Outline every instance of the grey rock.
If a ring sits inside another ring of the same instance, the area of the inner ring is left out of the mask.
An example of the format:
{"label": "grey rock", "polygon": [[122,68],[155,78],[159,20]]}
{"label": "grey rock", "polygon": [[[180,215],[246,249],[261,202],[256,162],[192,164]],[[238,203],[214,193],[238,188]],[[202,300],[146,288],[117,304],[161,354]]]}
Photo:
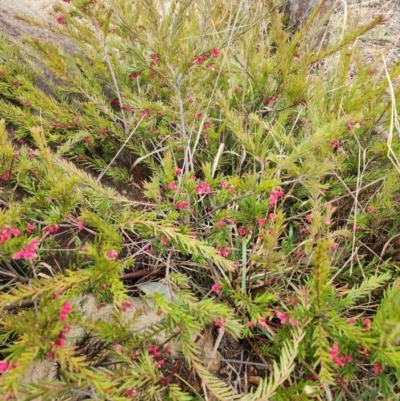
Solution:
{"label": "grey rock", "polygon": [[[53,10],[53,5],[58,1],[54,0],[0,0],[0,31],[12,40],[21,41],[24,36],[29,37],[34,37],[42,41],[48,40],[58,44],[63,50],[70,51],[74,51],[77,49],[72,42],[65,37],[55,32],[52,28],[55,24],[55,16],[50,14]],[[18,16],[25,18],[38,20],[49,26],[46,28],[32,25],[18,18]]]}

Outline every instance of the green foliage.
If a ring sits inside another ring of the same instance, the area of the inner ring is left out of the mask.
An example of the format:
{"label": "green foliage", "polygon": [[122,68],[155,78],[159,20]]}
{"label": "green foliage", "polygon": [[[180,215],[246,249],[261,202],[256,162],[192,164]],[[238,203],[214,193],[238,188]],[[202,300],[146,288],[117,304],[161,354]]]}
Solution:
{"label": "green foliage", "polygon": [[[347,399],[375,399],[378,393],[389,400],[398,393],[400,365],[399,336],[399,153],[397,104],[389,106],[388,89],[393,102],[398,98],[400,66],[395,64],[385,76],[372,73],[377,65],[365,65],[356,38],[383,21],[381,17],[355,30],[348,27],[340,39],[333,37],[327,46],[309,50],[316,12],[301,30],[292,34],[285,29],[278,1],[172,1],[170,9],[160,1],[71,0],[71,7],[57,4],[54,29],[77,45],[72,55],[55,44],[28,38],[19,46],[0,36],[0,202],[0,344],[0,392],[2,399],[43,400],[101,399],[122,400],[268,400]],[[136,310],[128,319],[124,313],[135,301],[137,280],[152,281],[159,275],[166,292],[147,294],[148,307],[159,314],[159,321],[146,326],[146,311]],[[29,384],[25,377],[39,361],[57,364],[57,374],[49,380]],[[106,320],[85,315],[84,300],[91,295],[112,311]],[[203,351],[205,334],[211,338],[213,351]],[[218,358],[221,368],[211,371],[209,361]],[[258,376],[247,377],[259,367]]]}

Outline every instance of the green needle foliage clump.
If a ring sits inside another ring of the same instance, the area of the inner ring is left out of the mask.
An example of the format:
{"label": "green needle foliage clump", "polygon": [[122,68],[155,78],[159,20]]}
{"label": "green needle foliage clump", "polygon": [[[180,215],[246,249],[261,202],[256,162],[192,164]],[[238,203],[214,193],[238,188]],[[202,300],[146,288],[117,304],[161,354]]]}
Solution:
{"label": "green needle foliage clump", "polygon": [[[400,345],[399,205],[400,181],[398,104],[400,65],[386,66],[384,59],[367,66],[356,39],[383,21],[382,16],[357,29],[344,26],[323,46],[315,46],[316,11],[300,31],[292,32],[286,26],[280,2],[272,0],[171,1],[170,6],[156,0],[70,0],[55,6],[52,29],[72,40],[77,49],[71,55],[56,44],[29,38],[17,45],[4,36],[0,38],[0,288],[0,393],[3,399],[42,400],[223,400],[392,399],[399,393]],[[140,318],[140,310],[127,319],[124,313],[132,307],[139,289],[145,292],[150,307],[160,315],[158,323],[138,329],[134,325]],[[111,305],[114,312],[108,320],[87,319],[82,300],[93,294],[99,305]],[[25,378],[30,368],[43,361],[54,364],[54,376],[34,384]],[[214,349],[204,353],[203,339],[209,335]],[[220,360],[220,371],[209,368],[213,359]]]}

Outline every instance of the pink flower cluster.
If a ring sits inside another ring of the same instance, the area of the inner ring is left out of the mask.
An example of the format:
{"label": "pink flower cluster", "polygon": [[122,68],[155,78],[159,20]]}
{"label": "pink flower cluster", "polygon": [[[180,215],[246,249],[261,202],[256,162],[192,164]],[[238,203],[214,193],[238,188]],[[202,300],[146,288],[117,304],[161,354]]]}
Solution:
{"label": "pink flower cluster", "polygon": [[19,251],[14,254],[12,258],[15,260],[23,259],[27,260],[29,259],[33,259],[37,257],[36,250],[38,244],[38,240],[32,240],[26,247]]}
{"label": "pink flower cluster", "polygon": [[380,362],[375,362],[373,366],[373,371],[375,375],[379,374],[384,372],[384,369]]}
{"label": "pink flower cluster", "polygon": [[276,311],[276,315],[282,325],[288,322],[292,325],[296,325],[299,323],[298,320],[290,318],[289,319],[289,315],[287,313],[279,312],[281,311]]}
{"label": "pink flower cluster", "polygon": [[150,57],[153,60],[153,64],[156,65],[159,63],[159,58],[157,54],[151,54]]}
{"label": "pink flower cluster", "polygon": [[187,209],[188,207],[188,202],[180,201],[179,201],[175,203],[175,208],[180,209]]}
{"label": "pink flower cluster", "polygon": [[135,387],[132,388],[125,391],[125,396],[128,398],[133,398],[136,394],[137,391]]}
{"label": "pink flower cluster", "polygon": [[280,320],[281,324],[285,324],[288,320],[289,317],[288,314],[278,311],[276,311],[276,315]]}
{"label": "pink flower cluster", "polygon": [[157,345],[149,345],[148,348],[148,350],[153,356],[157,357],[161,356],[161,353],[159,351],[159,346]]}
{"label": "pink flower cluster", "polygon": [[66,23],[66,21],[63,15],[61,14],[59,14],[56,19],[57,23],[63,25],[67,24]]}
{"label": "pink flower cluster", "polygon": [[28,224],[25,229],[25,232],[29,234],[31,234],[35,229],[35,225],[33,224]]}
{"label": "pink flower cluster", "polygon": [[46,232],[51,234],[57,232],[59,229],[60,228],[58,224],[56,224],[48,226],[43,229],[43,232]]}
{"label": "pink flower cluster", "polygon": [[[156,357],[160,357],[161,355],[161,353],[158,345],[149,345],[148,348],[148,350],[152,356]],[[156,363],[156,368],[160,368],[165,362],[165,361],[163,358]],[[161,351],[164,353],[168,352],[169,351],[169,347],[163,347],[165,348]]]}
{"label": "pink flower cluster", "polygon": [[260,318],[259,322],[258,323],[261,328],[265,330],[266,330],[268,326],[267,327],[266,318]]}
{"label": "pink flower cluster", "polygon": [[120,308],[119,307],[120,311],[124,312],[129,309],[133,306],[133,303],[130,301],[123,301]]}
{"label": "pink flower cluster", "polygon": [[333,349],[328,350],[329,355],[330,353],[330,358],[334,363],[340,367],[344,367],[346,363],[350,363],[353,362],[353,358],[349,355],[343,356],[339,354],[339,348],[338,343],[335,342],[332,348]]}
{"label": "pink flower cluster", "polygon": [[60,312],[59,317],[61,321],[64,321],[70,312],[72,308],[72,303],[69,301],[67,301],[63,306]]}
{"label": "pink flower cluster", "polygon": [[10,361],[6,360],[4,361],[0,361],[0,373],[4,373],[10,366],[11,365]]}
{"label": "pink flower cluster", "polygon": [[170,182],[167,186],[168,189],[172,190],[176,190],[178,188],[176,183],[174,182]]}
{"label": "pink flower cluster", "polygon": [[270,194],[270,202],[269,204],[270,208],[273,208],[276,204],[279,199],[284,196],[284,192],[281,190],[272,190]]}
{"label": "pink flower cluster", "polygon": [[201,195],[202,194],[211,194],[212,191],[211,188],[210,184],[207,183],[203,181],[195,188],[195,191],[196,193]]}
{"label": "pink flower cluster", "polygon": [[243,227],[239,227],[238,230],[238,234],[241,236],[245,236],[249,234],[250,232],[251,231],[247,228]]}
{"label": "pink flower cluster", "polygon": [[224,257],[228,257],[230,254],[232,250],[230,250],[232,249],[228,247],[226,248],[222,248],[216,247],[216,252],[220,255]]}
{"label": "pink flower cluster", "polygon": [[152,109],[145,109],[140,112],[140,116],[146,120],[148,120],[152,111]]}
{"label": "pink flower cluster", "polygon": [[216,283],[214,283],[211,288],[211,291],[216,293],[220,293],[222,286],[222,284],[218,282]]}
{"label": "pink flower cluster", "polygon": [[[67,324],[65,324],[63,329],[60,333],[57,339],[54,343],[55,346],[64,346],[65,344],[65,338],[67,333],[71,330],[71,326]],[[54,354],[50,353],[47,355],[51,358],[53,358]]]}
{"label": "pink flower cluster", "polygon": [[8,241],[9,240],[11,236],[17,237],[20,235],[20,231],[17,229],[10,227],[6,227],[0,231],[0,243],[4,243]]}
{"label": "pink flower cluster", "polygon": [[106,259],[110,261],[113,260],[117,259],[118,255],[118,253],[115,249],[111,249],[106,252]]}

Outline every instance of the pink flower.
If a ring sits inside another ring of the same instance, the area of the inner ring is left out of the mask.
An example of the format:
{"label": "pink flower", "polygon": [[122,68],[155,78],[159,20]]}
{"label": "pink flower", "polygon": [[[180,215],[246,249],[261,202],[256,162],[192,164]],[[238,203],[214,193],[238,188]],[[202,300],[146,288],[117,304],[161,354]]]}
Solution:
{"label": "pink flower", "polygon": [[148,120],[150,115],[152,111],[151,109],[145,109],[140,112],[140,116],[145,119]]}
{"label": "pink flower", "polygon": [[229,187],[228,183],[225,181],[221,181],[219,185],[223,188],[226,189],[230,188]]}
{"label": "pink flower", "polygon": [[270,194],[270,207],[274,207],[278,200],[279,199],[284,196],[284,192],[280,190],[272,190]]}
{"label": "pink flower", "polygon": [[328,350],[328,353],[331,355],[336,355],[339,351],[339,347],[337,342],[336,341],[333,345],[332,349]]}
{"label": "pink flower", "polygon": [[363,319],[363,322],[362,322],[365,327],[363,330],[363,332],[366,332],[370,330],[371,324],[371,320],[368,318]]}
{"label": "pink flower", "polygon": [[215,70],[215,65],[213,64],[209,64],[208,66],[207,64],[207,68],[211,70]]}
{"label": "pink flower", "polygon": [[11,227],[9,230],[12,236],[13,235],[15,237],[19,236],[20,235],[20,231],[17,229]]}
{"label": "pink flower", "polygon": [[151,53],[150,58],[154,60],[153,64],[154,63],[156,66],[159,62],[159,58],[157,54],[152,54]]}
{"label": "pink flower", "polygon": [[341,358],[335,355],[331,355],[331,359],[334,363],[340,367],[343,367],[345,365],[345,361]]}
{"label": "pink flower", "polygon": [[231,249],[229,248],[219,248],[217,247],[215,248],[217,253],[222,256],[225,257],[229,256],[230,252],[231,254]]}
{"label": "pink flower", "polygon": [[12,258],[15,260],[23,259],[27,260],[29,259],[33,259],[37,257],[37,255],[35,251],[37,247],[38,241],[36,240],[32,240],[26,247],[19,251],[14,254]]}
{"label": "pink flower", "polygon": [[120,308],[119,307],[120,311],[124,312],[129,309],[133,306],[133,303],[130,301],[123,301]]}
{"label": "pink flower", "polygon": [[128,77],[130,80],[132,80],[139,77],[141,75],[140,72],[135,72],[131,73]]}
{"label": "pink flower", "polygon": [[351,325],[354,325],[356,322],[357,321],[353,318],[349,318],[348,320],[347,318],[347,323]]}
{"label": "pink flower", "polygon": [[4,373],[10,366],[10,361],[6,360],[4,361],[0,361],[0,373]]}
{"label": "pink flower", "polygon": [[281,324],[285,324],[288,320],[289,317],[288,314],[280,312],[281,311],[276,311],[276,315],[280,320]]}
{"label": "pink flower", "polygon": [[70,0],[63,0],[63,2],[70,3]]}
{"label": "pink flower", "polygon": [[268,103],[269,106],[271,106],[275,104],[276,100],[274,97],[271,97],[266,99],[265,98],[264,103]]}
{"label": "pink flower", "polygon": [[69,301],[63,305],[63,306],[60,312],[59,317],[61,321],[64,321],[70,312],[72,308],[72,303]]}
{"label": "pink flower", "polygon": [[330,225],[332,222],[333,221],[329,218],[326,218],[324,221],[324,222],[326,225]]}
{"label": "pink flower", "polygon": [[225,321],[223,319],[219,318],[217,318],[214,323],[215,326],[219,328],[223,327],[225,323]]}
{"label": "pink flower", "polygon": [[202,56],[198,56],[195,60],[196,64],[200,65],[203,61],[203,57]]}
{"label": "pink flower", "polygon": [[240,87],[236,86],[234,89],[235,92],[240,93],[244,90]]}
{"label": "pink flower", "polygon": [[333,242],[329,247],[329,249],[333,251],[337,249],[338,248],[338,244],[335,242]]}
{"label": "pink flower", "polygon": [[56,21],[58,24],[65,25],[66,23],[64,16],[60,14],[60,15],[57,16]]}
{"label": "pink flower", "polygon": [[220,293],[222,285],[222,284],[218,282],[218,283],[213,284],[211,288],[211,291],[216,293]]}
{"label": "pink flower", "polygon": [[65,339],[63,337],[59,337],[55,342],[54,344],[57,346],[64,346],[65,344]]}
{"label": "pink flower", "polygon": [[132,388],[125,391],[125,396],[128,398],[133,398],[135,396],[136,392],[137,391],[135,387]]}
{"label": "pink flower", "polygon": [[248,229],[243,227],[239,227],[238,230],[238,234],[241,236],[245,236],[249,233]]}
{"label": "pink flower", "polygon": [[78,231],[82,231],[84,227],[84,225],[82,221],[78,220],[77,219],[77,223]]}
{"label": "pink flower", "polygon": [[211,194],[212,190],[211,191],[211,186],[207,183],[203,181],[195,188],[195,192],[198,194]]}
{"label": "pink flower", "polygon": [[175,175],[180,175],[182,173],[182,169],[181,168],[177,168],[174,172]]}
{"label": "pink flower", "polygon": [[253,327],[254,326],[254,322],[252,321],[248,321],[246,324],[247,327]]}
{"label": "pink flower", "polygon": [[196,234],[197,236],[196,232],[189,232],[188,235],[189,236],[193,238],[196,238]]}
{"label": "pink flower", "polygon": [[312,219],[313,219],[313,215],[311,214],[307,214],[305,217],[305,219],[307,223],[311,223]]}
{"label": "pink flower", "polygon": [[115,350],[117,351],[121,351],[122,349],[122,345],[118,343],[114,345]]}
{"label": "pink flower", "polygon": [[261,318],[258,323],[261,328],[266,329],[268,328],[266,327],[268,327],[266,322],[266,318]]}
{"label": "pink flower", "polygon": [[33,224],[28,224],[25,229],[25,232],[29,234],[31,234],[34,230],[35,229],[35,225]]}
{"label": "pink flower", "polygon": [[215,58],[217,58],[219,56],[220,52],[220,50],[218,48],[214,48],[212,52],[212,56]]}
{"label": "pink flower", "polygon": [[199,119],[203,118],[204,114],[203,112],[198,112],[200,113],[196,113],[194,116],[195,119]]}
{"label": "pink flower", "polygon": [[165,362],[165,361],[166,360],[163,359],[159,360],[156,364],[156,368],[160,368]]}
{"label": "pink flower", "polygon": [[51,225],[44,228],[43,231],[43,232],[54,233],[58,231],[60,227],[59,226],[58,224],[54,224],[56,225]]}
{"label": "pink flower", "polygon": [[0,231],[0,243],[5,243],[10,237],[11,236],[17,237],[20,235],[20,231],[17,229],[11,227],[7,227]]}
{"label": "pink flower", "polygon": [[167,187],[168,189],[175,190],[178,188],[176,183],[174,182],[172,182],[168,184]]}
{"label": "pink flower", "polygon": [[149,352],[154,356],[156,357],[161,356],[161,353],[157,350],[159,350],[159,346],[157,345],[151,346],[153,345],[149,345],[148,348]]}
{"label": "pink flower", "polygon": [[224,221],[222,220],[218,221],[215,225],[215,227],[217,227],[218,228],[223,226],[224,225]]}
{"label": "pink flower", "polygon": [[299,257],[304,253],[300,250],[298,249],[296,249],[294,253],[297,259]]}
{"label": "pink flower", "polygon": [[263,227],[267,221],[267,219],[265,218],[258,218],[257,220],[259,227]]}
{"label": "pink flower", "polygon": [[383,366],[378,362],[375,362],[373,366],[373,371],[375,375],[377,375],[384,372]]}
{"label": "pink flower", "polygon": [[350,355],[342,356],[339,355],[339,347],[337,343],[335,342],[332,348],[333,349],[328,350],[329,355],[330,353],[330,358],[334,363],[340,367],[343,367],[346,363],[350,363],[353,362],[353,358]]}
{"label": "pink flower", "polygon": [[112,261],[110,260],[114,260],[117,259],[118,255],[118,253],[115,249],[111,249],[106,252],[106,259]]}
{"label": "pink flower", "polygon": [[176,201],[175,208],[180,209],[187,209],[188,207],[188,203],[183,201],[178,201],[177,203]]}
{"label": "pink flower", "polygon": [[332,140],[330,144],[331,149],[338,149],[340,146],[340,141],[338,140]]}
{"label": "pink flower", "polygon": [[213,126],[213,123],[211,122],[205,122],[203,125],[203,131],[206,131]]}

